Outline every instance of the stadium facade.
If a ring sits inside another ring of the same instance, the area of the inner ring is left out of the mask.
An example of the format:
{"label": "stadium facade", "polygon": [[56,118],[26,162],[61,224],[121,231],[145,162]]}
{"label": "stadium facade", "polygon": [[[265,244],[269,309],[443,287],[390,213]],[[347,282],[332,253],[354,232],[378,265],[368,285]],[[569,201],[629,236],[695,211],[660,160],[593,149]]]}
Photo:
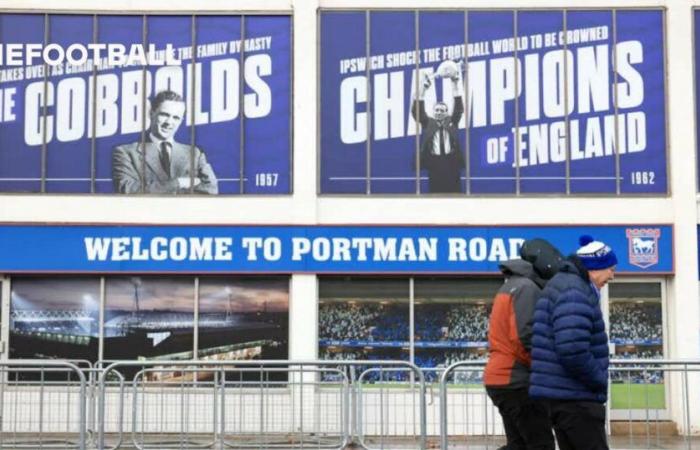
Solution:
{"label": "stadium facade", "polygon": [[[700,320],[697,101],[700,1],[568,2],[532,1],[485,2],[371,0],[197,2],[128,2],[112,0],[95,5],[66,0],[54,11],[37,1],[0,1],[0,42],[20,44],[14,51],[5,46],[0,71],[0,198],[1,351],[2,358],[130,359],[175,358],[313,359],[318,358],[407,359],[425,367],[441,367],[457,360],[483,358],[489,304],[499,282],[498,262],[514,256],[523,238],[543,237],[572,253],[580,234],[591,234],[613,246],[620,259],[617,278],[603,293],[613,352],[618,357],[700,359]],[[31,45],[80,58],[81,50],[67,51],[75,44],[121,44],[126,58],[94,53],[78,63],[24,65]],[[676,420],[682,407],[680,387],[653,374],[645,378],[614,382],[659,384],[656,408],[663,419]],[[175,119],[149,115],[147,100],[163,90],[181,95],[187,107]],[[452,118],[452,131],[425,139],[437,101],[444,101]],[[156,145],[174,127],[168,157]],[[691,424],[700,424],[700,402],[690,401]],[[690,400],[700,397],[700,383],[691,381]],[[166,45],[177,63],[165,64]],[[153,43],[156,54],[138,53]],[[151,124],[169,122],[159,132]]]}

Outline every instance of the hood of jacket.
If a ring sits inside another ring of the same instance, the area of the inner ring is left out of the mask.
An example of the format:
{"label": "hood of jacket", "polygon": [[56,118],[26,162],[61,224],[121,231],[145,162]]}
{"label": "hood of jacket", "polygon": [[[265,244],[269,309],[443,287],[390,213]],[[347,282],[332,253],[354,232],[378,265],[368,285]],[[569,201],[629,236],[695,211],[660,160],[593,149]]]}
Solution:
{"label": "hood of jacket", "polygon": [[588,271],[581,261],[577,256],[573,254],[567,257],[560,270],[562,272],[566,272],[571,273],[577,275],[583,279],[587,282],[590,282],[590,279]]}
{"label": "hood of jacket", "polygon": [[542,279],[537,273],[531,263],[521,259],[512,259],[499,264],[499,268],[506,278],[513,276],[520,276],[525,277],[533,281],[542,289],[546,283],[546,280]]}

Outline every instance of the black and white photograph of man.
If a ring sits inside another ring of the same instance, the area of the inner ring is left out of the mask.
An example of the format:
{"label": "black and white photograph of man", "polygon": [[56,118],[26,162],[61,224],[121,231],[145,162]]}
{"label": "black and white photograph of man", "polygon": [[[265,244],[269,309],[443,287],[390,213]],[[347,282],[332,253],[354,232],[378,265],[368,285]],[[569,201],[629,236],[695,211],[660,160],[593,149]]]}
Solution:
{"label": "black and white photograph of man", "polygon": [[[413,102],[412,111],[413,117],[421,124],[420,166],[421,170],[426,170],[428,174],[429,193],[457,193],[462,192],[461,177],[465,164],[458,132],[458,125],[464,111],[459,65],[451,60],[447,60],[442,62],[433,76],[426,75],[419,85],[417,98]],[[454,96],[453,110],[450,115],[447,103],[440,101],[436,102],[433,108],[433,117],[428,116],[425,107],[425,94],[433,83],[435,78],[449,78],[452,84],[452,92]]]}
{"label": "black and white photograph of man", "polygon": [[[112,156],[112,175],[115,192],[127,194],[141,193],[154,194],[218,194],[218,183],[216,177],[202,150],[197,147],[192,148],[189,144],[175,142],[174,137],[185,116],[186,108],[184,99],[176,92],[167,90],[159,92],[151,101],[150,125],[145,137],[145,142],[133,142],[115,147]],[[145,154],[145,174],[144,171],[144,152]]]}

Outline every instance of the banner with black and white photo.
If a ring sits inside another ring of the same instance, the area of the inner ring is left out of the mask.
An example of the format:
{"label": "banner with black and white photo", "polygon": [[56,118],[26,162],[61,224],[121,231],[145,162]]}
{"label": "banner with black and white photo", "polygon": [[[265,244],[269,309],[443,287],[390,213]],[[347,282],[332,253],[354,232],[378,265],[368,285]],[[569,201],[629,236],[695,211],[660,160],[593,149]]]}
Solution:
{"label": "banner with black and white photo", "polygon": [[0,192],[78,192],[167,194],[182,193],[221,194],[290,192],[291,24],[290,16],[159,16],[7,14],[0,14],[0,152]]}
{"label": "banner with black and white photo", "polygon": [[614,10],[446,11],[321,11],[320,68],[321,192],[326,193],[588,193],[667,193],[666,128],[663,11],[659,9],[620,9]]}

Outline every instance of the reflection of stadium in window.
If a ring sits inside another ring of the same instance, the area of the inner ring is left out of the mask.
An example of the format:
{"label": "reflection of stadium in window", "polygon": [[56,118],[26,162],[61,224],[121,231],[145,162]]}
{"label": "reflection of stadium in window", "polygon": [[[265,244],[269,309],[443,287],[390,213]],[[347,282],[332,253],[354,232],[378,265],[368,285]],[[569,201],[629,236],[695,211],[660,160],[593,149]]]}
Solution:
{"label": "reflection of stadium in window", "polygon": [[52,358],[97,360],[97,351],[99,335],[99,309],[100,305],[99,280],[87,278],[24,278],[16,277],[12,281],[10,320],[10,358]]}
{"label": "reflection of stadium in window", "polygon": [[[194,358],[195,277],[146,277],[109,277],[105,279],[104,352],[99,359],[181,359]],[[286,359],[288,343],[288,277],[261,277],[216,279],[203,277],[200,284],[199,357],[210,359]],[[12,306],[10,312],[11,358],[53,358],[97,360],[100,337],[100,278],[60,278],[16,277],[12,283]]]}
{"label": "reflection of stadium in window", "polygon": [[[609,305],[610,329],[611,342],[615,344],[615,358],[628,359],[663,359],[663,330],[662,307],[658,285],[639,283],[621,284],[611,285],[611,300]],[[664,374],[659,371],[645,371],[621,368],[611,370],[610,376],[613,383],[652,384],[660,384],[664,382]]]}
{"label": "reflection of stadium in window", "polygon": [[[656,384],[663,383],[664,379],[663,372],[648,370],[625,369],[623,366],[622,368],[611,370],[610,375],[612,382],[617,383],[649,383]],[[616,348],[615,358],[630,359],[663,359],[663,349],[659,346],[627,346]]]}
{"label": "reflection of stadium in window", "polygon": [[392,341],[407,341],[409,337],[408,322],[408,304],[395,304],[384,302],[359,302],[355,303],[343,301],[333,302],[322,302],[319,306],[319,339],[346,340]]}
{"label": "reflection of stadium in window", "polygon": [[[340,360],[375,359],[409,359],[409,306],[407,301],[327,299],[319,301],[319,358],[324,359]],[[488,316],[488,307],[483,301],[469,302],[453,299],[445,302],[429,301],[416,301],[414,308],[414,334],[415,344],[414,363],[420,367],[441,369],[459,360],[477,360],[485,357]],[[457,377],[459,382],[476,383],[481,381],[481,370],[460,371]],[[439,374],[437,370],[425,372],[426,380],[436,381]],[[400,379],[404,375],[395,374],[389,375],[392,380]],[[375,374],[369,374],[371,380],[376,380]]]}
{"label": "reflection of stadium in window", "polygon": [[[384,305],[377,302],[327,302],[319,304],[319,338],[333,340],[370,340],[379,341],[408,339],[408,305]],[[477,304],[451,304],[447,305],[437,304],[429,305],[416,305],[415,314],[415,337],[417,341],[452,341],[481,343],[486,341],[488,322],[488,306]]]}
{"label": "reflection of stadium in window", "polygon": [[488,320],[489,313],[487,307],[483,305],[463,305],[451,309],[448,315],[448,337],[454,340],[476,342],[484,342],[487,340]]}
{"label": "reflection of stadium in window", "polygon": [[611,302],[609,307],[610,313],[610,334],[612,342],[621,343],[658,343],[663,339],[661,309],[661,304],[657,302]]}
{"label": "reflection of stadium in window", "polygon": [[260,277],[254,278],[208,277],[200,279],[199,294],[199,357],[215,359],[288,359],[288,337],[289,279],[285,277]]}

